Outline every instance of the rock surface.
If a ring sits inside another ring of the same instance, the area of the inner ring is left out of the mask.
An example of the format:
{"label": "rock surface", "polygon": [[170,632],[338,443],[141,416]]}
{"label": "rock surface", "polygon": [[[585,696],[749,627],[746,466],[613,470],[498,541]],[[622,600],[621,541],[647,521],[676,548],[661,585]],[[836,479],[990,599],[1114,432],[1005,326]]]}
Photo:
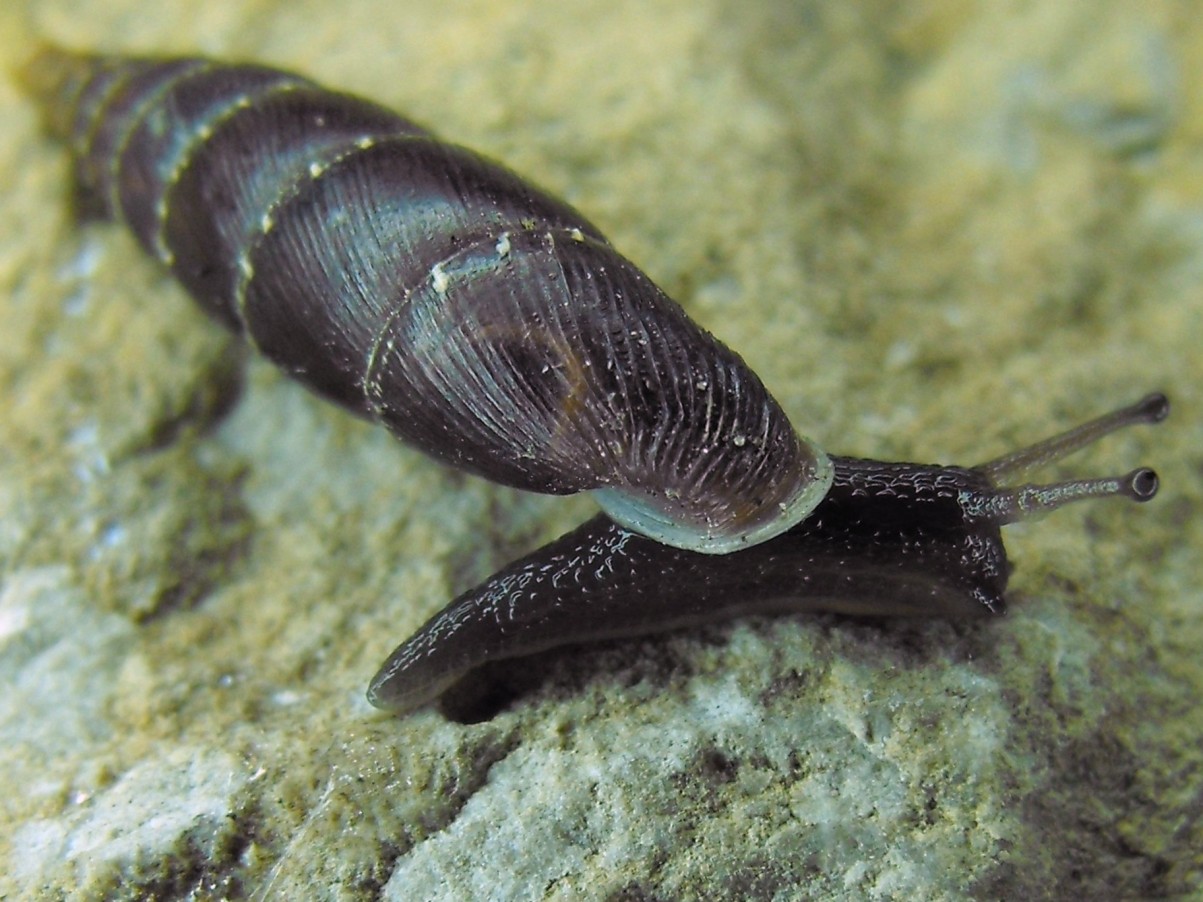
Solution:
{"label": "rock surface", "polygon": [[1103,503],[1011,530],[1012,614],[994,623],[880,626],[821,618],[752,619],[524,662],[525,690],[475,724],[433,709],[397,719],[370,710],[361,692],[379,660],[454,594],[587,515],[587,501],[524,497],[442,469],[290,385],[207,321],[119,229],[69,221],[64,154],[38,135],[35,110],[0,80],[0,448],[0,873],[5,898],[643,899],[1128,898],[1203,892],[1203,600],[1199,586],[1203,362],[1203,27],[1190,1],[979,5],[961,2],[827,4],[459,2],[409,10],[384,0],[301,7],[264,2],[16,0],[0,16],[0,50],[7,69],[41,35],[78,47],[217,55],[270,61],[402,109],[447,137],[492,153],[580,207],[671,294],[750,361],[795,419],[836,452],[973,463],[1159,386],[1177,405],[1167,425],[1115,438],[1069,473],[1158,466],[1164,494],[1145,509]]}

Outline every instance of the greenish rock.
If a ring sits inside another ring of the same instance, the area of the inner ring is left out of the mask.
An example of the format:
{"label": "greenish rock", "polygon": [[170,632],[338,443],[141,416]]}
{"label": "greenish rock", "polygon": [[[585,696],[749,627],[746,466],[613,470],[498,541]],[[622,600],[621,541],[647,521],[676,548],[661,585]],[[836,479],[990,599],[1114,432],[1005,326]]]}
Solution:
{"label": "greenish rock", "polygon": [[380,0],[305,9],[246,2],[18,0],[0,12],[0,53],[8,70],[43,36],[77,47],[254,57],[400,108],[448,138],[492,153],[578,206],[696,317],[748,358],[802,429],[836,452],[973,463],[1160,387],[1176,405],[1166,425],[1118,436],[1061,472],[1093,474],[1155,464],[1164,488],[1152,505],[1094,504],[1007,530],[1014,564],[1010,616],[988,623],[865,624],[830,618],[752,619],[534,658],[486,673],[509,693],[477,723],[455,701],[399,719],[371,710],[362,689],[382,658],[455,594],[591,513],[587,500],[532,498],[445,470],[289,384],[205,318],[119,228],[70,221],[65,154],[38,135],[36,112],[7,80],[0,89],[0,643],[0,895],[7,898],[636,899],[1144,898],[1203,894],[1203,626],[1199,390],[1203,378],[1203,28],[1189,0],[1079,4],[861,3],[486,3],[474,0],[408,9]]}

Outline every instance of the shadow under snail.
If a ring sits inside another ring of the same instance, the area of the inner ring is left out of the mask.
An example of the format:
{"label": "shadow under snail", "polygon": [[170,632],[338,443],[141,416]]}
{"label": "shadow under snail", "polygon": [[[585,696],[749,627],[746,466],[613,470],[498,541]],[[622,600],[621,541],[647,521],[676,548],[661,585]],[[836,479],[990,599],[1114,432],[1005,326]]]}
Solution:
{"label": "shadow under snail", "polygon": [[48,131],[71,146],[80,214],[121,220],[206,311],[307,387],[442,461],[512,487],[557,494],[591,491],[604,513],[456,598],[389,657],[368,688],[372,705],[404,712],[430,701],[479,665],[571,643],[635,635],[755,612],[829,611],[867,615],[975,616],[1001,612],[1009,568],[999,529],[1004,524],[1081,499],[1118,495],[1145,502],[1158,491],[1154,471],[1042,485],[1016,484],[1018,477],[1126,425],[1163,420],[1169,404],[1160,393],[1029,448],[970,469],[832,457],[796,431],[744,361],[697,325],[579,213],[489,159],[447,142],[380,106],[272,68],[195,58],[163,59],[84,54],[46,46],[22,70],[18,77],[41,106]]}

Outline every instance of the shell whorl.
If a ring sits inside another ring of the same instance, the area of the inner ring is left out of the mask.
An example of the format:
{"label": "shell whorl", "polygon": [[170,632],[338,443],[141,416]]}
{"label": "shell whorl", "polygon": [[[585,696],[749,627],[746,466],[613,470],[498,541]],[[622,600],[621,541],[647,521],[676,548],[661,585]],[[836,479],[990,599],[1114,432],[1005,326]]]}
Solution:
{"label": "shell whorl", "polygon": [[84,210],[125,221],[145,249],[165,264],[207,312],[248,339],[283,370],[330,400],[384,424],[403,440],[446,462],[514,487],[559,494],[591,490],[614,521],[667,544],[698,551],[726,552],[773,537],[804,518],[825,495],[833,474],[826,454],[794,432],[780,407],[741,359],[697,325],[575,210],[472,151],[441,141],[419,126],[377,105],[266,67],[187,59],[161,60],[79,55],[49,47],[28,66],[23,80],[42,101],[50,130],[71,143]]}

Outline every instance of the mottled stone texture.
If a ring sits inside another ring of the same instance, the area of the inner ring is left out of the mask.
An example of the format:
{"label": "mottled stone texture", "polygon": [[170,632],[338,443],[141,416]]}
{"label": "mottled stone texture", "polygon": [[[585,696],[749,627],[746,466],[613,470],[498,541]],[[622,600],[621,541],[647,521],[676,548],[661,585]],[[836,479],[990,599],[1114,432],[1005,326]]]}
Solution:
{"label": "mottled stone texture", "polygon": [[1203,602],[1199,587],[1203,281],[1203,26],[1192,1],[1063,3],[589,3],[313,4],[18,0],[0,12],[0,48],[7,68],[39,34],[81,47],[202,52],[274,62],[398,107],[448,137],[493,153],[578,205],[676,298],[753,363],[794,419],[834,451],[971,463],[1159,386],[1177,405],[1169,424],[1116,438],[1078,464],[1078,472],[1157,464],[1165,490],[1148,508],[1101,503],[1012,530],[1012,615],[998,623],[881,626],[822,619],[751,620],[532,660],[489,674],[509,688],[496,702],[395,719],[370,711],[361,693],[378,660],[456,592],[587,514],[587,502],[523,497],[441,469],[251,363],[117,229],[69,221],[64,155],[39,137],[31,106],[0,81],[0,632],[0,892],[11,898],[645,899],[1128,898],[1203,892]]}

